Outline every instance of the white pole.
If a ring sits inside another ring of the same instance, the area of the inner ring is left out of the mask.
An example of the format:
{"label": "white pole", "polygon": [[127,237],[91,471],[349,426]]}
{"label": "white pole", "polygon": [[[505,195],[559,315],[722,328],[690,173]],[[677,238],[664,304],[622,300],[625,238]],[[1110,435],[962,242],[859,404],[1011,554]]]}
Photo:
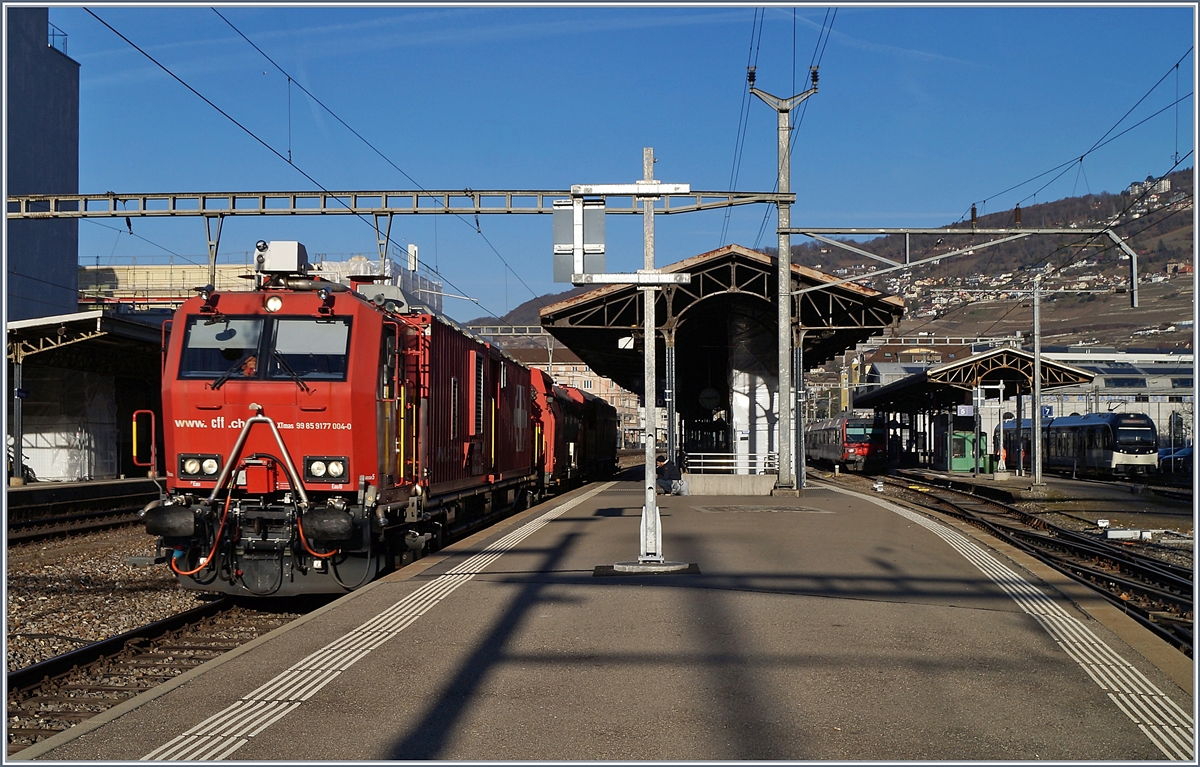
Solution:
{"label": "white pole", "polygon": [[[661,546],[661,521],[656,499],[657,484],[656,469],[657,435],[655,288],[643,287],[644,337],[644,408],[646,424],[645,463],[645,500],[641,523],[641,542],[639,562],[663,562]],[[644,271],[654,272],[654,199],[648,197],[643,199],[644,229]],[[650,184],[653,180],[653,148],[645,147],[643,157],[644,181]]]}
{"label": "white pole", "polygon": [[1033,452],[1033,485],[1042,485],[1042,448],[1041,407],[1041,354],[1040,301],[1040,285],[1041,275],[1035,275],[1033,291],[1034,335],[1034,360],[1033,403],[1031,417]]}

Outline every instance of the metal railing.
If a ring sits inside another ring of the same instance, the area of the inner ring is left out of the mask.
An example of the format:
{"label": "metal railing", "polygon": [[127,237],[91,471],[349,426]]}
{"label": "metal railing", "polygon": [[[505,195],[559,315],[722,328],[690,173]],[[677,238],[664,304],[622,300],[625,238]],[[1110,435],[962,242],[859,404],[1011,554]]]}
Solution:
{"label": "metal railing", "polygon": [[778,455],[774,452],[763,453],[688,453],[687,458],[687,472],[695,474],[778,474]]}
{"label": "metal railing", "polygon": [[67,34],[52,24],[48,24],[48,46],[56,49],[65,55],[67,52]]}

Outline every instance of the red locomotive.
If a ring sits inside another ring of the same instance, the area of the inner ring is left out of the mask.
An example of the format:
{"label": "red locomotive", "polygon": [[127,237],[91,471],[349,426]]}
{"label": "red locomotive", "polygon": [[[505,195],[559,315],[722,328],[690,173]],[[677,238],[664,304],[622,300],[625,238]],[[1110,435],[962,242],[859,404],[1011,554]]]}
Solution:
{"label": "red locomotive", "polygon": [[309,275],[306,252],[300,242],[258,242],[254,290],[217,293],[208,287],[182,305],[173,320],[164,362],[163,407],[168,498],[143,512],[147,533],[159,536],[159,561],[167,561],[185,588],[261,596],[350,591],[455,536],[536,501],[547,493],[615,470],[616,412],[609,404],[567,387],[556,387],[543,372],[528,368],[444,318],[408,304],[400,290],[365,277],[348,286]]}

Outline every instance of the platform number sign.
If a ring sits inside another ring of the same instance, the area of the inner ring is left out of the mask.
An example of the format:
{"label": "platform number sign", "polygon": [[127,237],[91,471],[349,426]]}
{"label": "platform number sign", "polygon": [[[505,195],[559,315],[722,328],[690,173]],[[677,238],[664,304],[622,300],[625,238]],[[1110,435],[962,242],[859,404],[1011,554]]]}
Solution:
{"label": "platform number sign", "polygon": [[1053,405],[1042,405],[1040,409],[1042,418],[1053,418]]}

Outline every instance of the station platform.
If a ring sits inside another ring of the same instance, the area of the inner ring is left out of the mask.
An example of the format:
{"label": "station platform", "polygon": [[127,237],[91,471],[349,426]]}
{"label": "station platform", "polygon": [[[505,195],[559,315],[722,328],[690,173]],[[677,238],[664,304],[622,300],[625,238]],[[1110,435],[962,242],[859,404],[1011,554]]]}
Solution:
{"label": "station platform", "polygon": [[6,503],[10,521],[20,521],[31,513],[51,514],[76,511],[104,510],[118,506],[137,506],[145,504],[160,497],[159,485],[162,481],[143,476],[137,477],[71,482],[41,481],[5,488]]}
{"label": "station platform", "polygon": [[665,557],[695,566],[680,574],[613,575],[609,564],[637,559],[642,483],[610,482],[582,488],[475,535],[70,730],[11,756],[12,761],[261,760],[947,760],[1193,760],[1192,661],[1074,582],[964,526],[909,510],[884,497],[815,482],[797,498],[660,496]]}

